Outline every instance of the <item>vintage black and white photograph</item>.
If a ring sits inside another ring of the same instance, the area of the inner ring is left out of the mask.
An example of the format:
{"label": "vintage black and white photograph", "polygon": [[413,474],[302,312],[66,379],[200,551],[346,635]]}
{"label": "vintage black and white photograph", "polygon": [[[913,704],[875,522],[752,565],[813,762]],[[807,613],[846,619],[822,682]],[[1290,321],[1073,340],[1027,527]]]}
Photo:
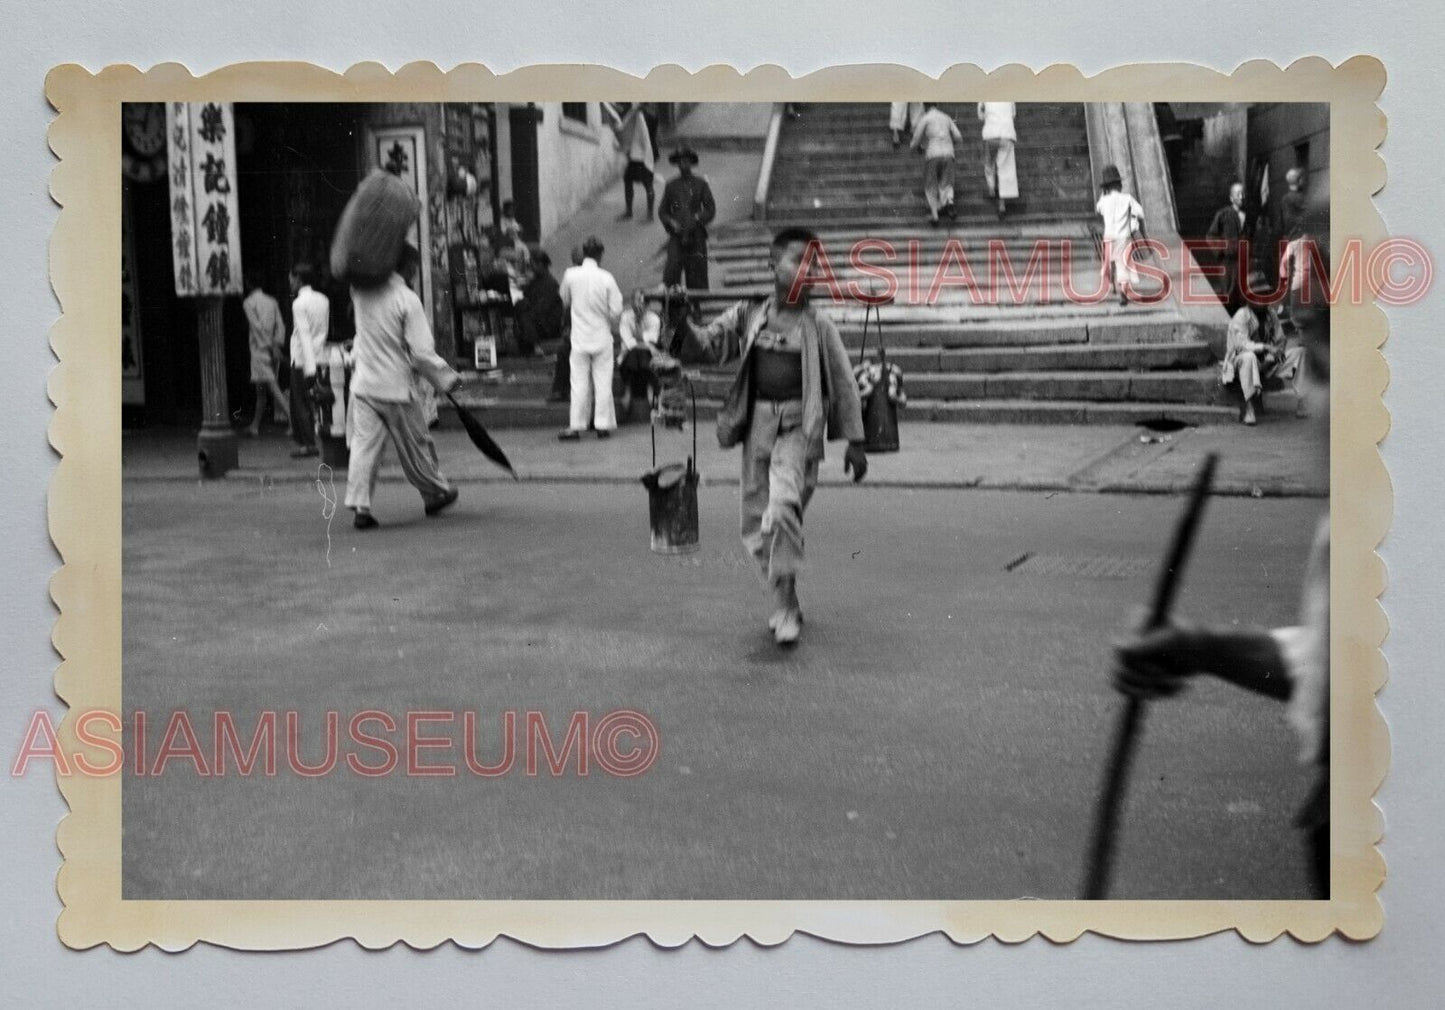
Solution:
{"label": "vintage black and white photograph", "polygon": [[351,899],[1324,899],[1330,897],[1330,106],[1325,102],[1060,102],[969,100],[948,101],[125,102],[121,106],[121,712],[121,887],[124,900]]}

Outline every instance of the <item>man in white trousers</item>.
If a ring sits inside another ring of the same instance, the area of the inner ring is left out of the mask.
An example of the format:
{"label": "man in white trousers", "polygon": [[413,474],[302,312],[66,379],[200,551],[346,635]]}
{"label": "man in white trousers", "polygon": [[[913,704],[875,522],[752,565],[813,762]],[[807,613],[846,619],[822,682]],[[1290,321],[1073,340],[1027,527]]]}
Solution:
{"label": "man in white trousers", "polygon": [[923,102],[890,102],[889,128],[892,136],[892,144],[895,149],[901,146],[902,141],[911,124],[915,124],[923,116]]}
{"label": "man in white trousers", "polygon": [[616,425],[612,386],[614,366],[613,328],[623,312],[623,299],[615,278],[599,265],[604,249],[600,240],[593,235],[583,243],[583,263],[566,271],[560,284],[560,297],[571,318],[570,399],[569,427],[558,434],[559,441],[576,441],[588,426],[589,410],[599,439],[609,438]]}
{"label": "man in white trousers", "polygon": [[354,511],[354,527],[367,531],[380,525],[370,511],[378,468],[388,437],[393,442],[406,479],[421,493],[425,513],[432,517],[458,500],[458,492],[441,473],[436,449],[425,419],[413,375],[417,372],[439,392],[450,392],[460,381],[460,376],[436,353],[434,339],[421,299],[396,271],[380,286],[351,289],[356,331],[348,423],[350,454],[345,505]]}
{"label": "man in white trousers", "polygon": [[982,124],[981,135],[984,151],[984,175],[990,197],[997,200],[997,213],[1000,218],[1006,213],[1006,200],[1019,198],[1015,155],[1016,134],[1015,129],[1015,102],[979,102],[977,106],[977,115]]}

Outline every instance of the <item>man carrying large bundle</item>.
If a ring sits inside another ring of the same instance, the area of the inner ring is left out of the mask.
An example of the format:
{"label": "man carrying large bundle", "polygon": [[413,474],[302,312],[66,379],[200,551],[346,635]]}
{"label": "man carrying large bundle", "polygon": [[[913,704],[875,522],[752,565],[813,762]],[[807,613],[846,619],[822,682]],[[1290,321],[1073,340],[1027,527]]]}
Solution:
{"label": "man carrying large bundle", "polygon": [[[414,371],[443,394],[457,386],[461,377],[436,353],[434,339],[421,301],[397,270],[408,250],[404,237],[420,210],[419,201],[399,179],[379,170],[365,178],[343,214],[332,248],[332,272],[350,283],[356,330],[350,411],[348,417],[350,457],[345,505],[353,510],[356,529],[371,529],[380,525],[370,511],[377,471],[388,436],[394,444],[406,478],[422,495],[426,515],[433,516],[457,501],[458,492],[440,472],[437,453],[413,385]],[[390,265],[383,276],[380,269],[389,256]]]}

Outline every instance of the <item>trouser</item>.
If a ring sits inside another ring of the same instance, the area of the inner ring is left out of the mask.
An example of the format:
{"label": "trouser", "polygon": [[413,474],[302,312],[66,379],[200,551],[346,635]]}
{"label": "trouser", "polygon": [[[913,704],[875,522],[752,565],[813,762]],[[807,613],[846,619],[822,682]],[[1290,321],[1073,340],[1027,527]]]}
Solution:
{"label": "trouser", "polygon": [[557,397],[568,397],[570,389],[570,362],[571,350],[570,333],[564,331],[555,361],[551,394]]}
{"label": "trouser", "polygon": [[676,285],[685,275],[687,287],[691,289],[705,289],[709,288],[707,254],[707,245],[704,239],[695,240],[691,247],[684,250],[682,240],[676,235],[669,237],[663,275],[663,281],[666,286]]}
{"label": "trouser", "polygon": [[951,157],[932,157],[925,160],[924,179],[924,193],[931,216],[936,219],[940,210],[954,202],[954,187],[955,159]]}
{"label": "trouser", "polygon": [[1300,347],[1290,347],[1285,349],[1283,357],[1266,366],[1261,365],[1258,354],[1243,351],[1237,355],[1235,361],[1236,375],[1244,400],[1249,401],[1262,389],[1264,380],[1276,378],[1297,383],[1303,361],[1304,350]]}
{"label": "trouser", "polygon": [[984,174],[989,193],[996,198],[1007,199],[1016,199],[1018,195],[1018,185],[1016,167],[1014,141],[1004,139],[984,140]]}
{"label": "trouser", "polygon": [[404,402],[382,401],[355,394],[351,399],[348,420],[350,454],[345,505],[351,509],[369,510],[383,453],[389,436],[396,449],[399,461],[407,479],[421,494],[424,500],[429,502],[449,492],[451,486],[441,472],[434,442],[429,432],[419,403],[415,399]]}
{"label": "trouser", "polygon": [[269,398],[272,416],[278,411],[285,413],[289,421],[290,411],[286,401],[290,398],[284,398],[276,379],[272,377],[262,381],[252,383],[255,389],[255,408],[253,416],[252,427],[258,429],[265,418]]}
{"label": "trouser", "polygon": [[1224,270],[1221,280],[1221,292],[1227,313],[1232,317],[1235,312],[1245,304],[1242,291],[1239,256],[1240,252],[1238,243],[1231,243],[1224,255],[1222,263]]}
{"label": "trouser", "polygon": [[[515,312],[516,326],[515,330],[520,354],[531,357],[542,344],[556,342],[561,337],[555,314],[549,315],[542,307],[531,305],[525,299],[522,304]],[[565,392],[566,372],[565,365],[561,371],[562,392]]]}
{"label": "trouser", "polygon": [[315,447],[315,426],[309,391],[311,384],[304,374],[303,370],[292,365],[289,390],[292,436],[297,445],[303,447]]}
{"label": "trouser", "polygon": [[624,354],[618,369],[627,388],[634,398],[640,397],[646,398],[651,390],[656,389],[657,383],[650,366],[652,351],[643,347],[634,347]]}
{"label": "trouser", "polygon": [[531,311],[524,307],[519,307],[514,313],[514,318],[516,323],[515,332],[519,354],[524,357],[530,357],[534,355],[538,340],[536,322]]}
{"label": "trouser", "polygon": [[612,385],[614,366],[613,348],[609,345],[595,352],[573,348],[570,355],[571,393],[569,427],[576,432],[588,429],[589,413],[597,431],[610,431],[616,428],[616,420]]}
{"label": "trouser", "polygon": [[771,585],[800,572],[804,559],[803,514],[817,484],[818,459],[810,459],[802,425],[803,407],[801,400],[779,402],[759,399],[754,404],[747,436],[744,442],[741,475],[741,537],[744,546],[756,561],[763,579]]}
{"label": "trouser", "polygon": [[644,163],[630,160],[623,174],[624,194],[626,212],[631,215],[633,207],[634,183],[640,183],[646,195],[648,218],[653,215],[655,198],[654,183],[654,173]]}
{"label": "trouser", "polygon": [[890,102],[889,128],[893,131],[903,131],[911,125],[915,125],[921,117],[923,112],[923,102]]}
{"label": "trouser", "polygon": [[1119,238],[1104,238],[1105,260],[1110,282],[1116,292],[1122,293],[1127,287],[1138,286],[1139,276],[1133,262],[1133,238],[1129,236]]}

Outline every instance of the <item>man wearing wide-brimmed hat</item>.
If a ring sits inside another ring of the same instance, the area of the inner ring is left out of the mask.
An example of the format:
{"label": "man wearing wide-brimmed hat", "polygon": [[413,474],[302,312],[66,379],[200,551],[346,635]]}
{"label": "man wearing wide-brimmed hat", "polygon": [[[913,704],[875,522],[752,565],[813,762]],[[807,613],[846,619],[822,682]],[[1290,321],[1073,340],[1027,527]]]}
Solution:
{"label": "man wearing wide-brimmed hat", "polygon": [[684,143],[669,156],[669,161],[678,167],[679,175],[667,183],[659,208],[658,217],[669,236],[663,279],[665,285],[672,287],[685,277],[687,287],[693,289],[708,289],[707,248],[707,226],[715,217],[716,207],[709,183],[692,171],[699,161],[698,153]]}

